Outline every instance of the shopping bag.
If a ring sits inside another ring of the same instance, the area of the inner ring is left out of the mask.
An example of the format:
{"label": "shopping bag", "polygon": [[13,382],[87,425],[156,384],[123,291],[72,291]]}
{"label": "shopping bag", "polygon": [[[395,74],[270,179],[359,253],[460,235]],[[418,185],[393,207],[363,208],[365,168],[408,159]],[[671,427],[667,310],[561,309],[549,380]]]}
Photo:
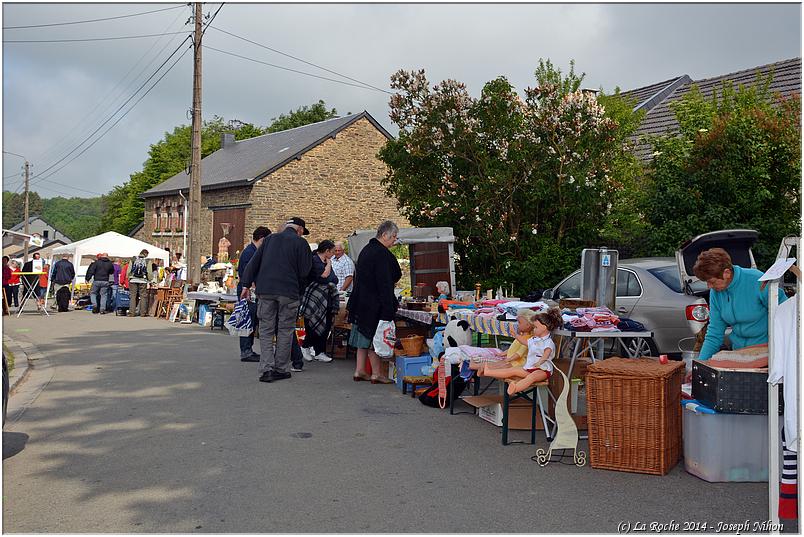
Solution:
{"label": "shopping bag", "polygon": [[240,299],[236,305],[233,312],[227,320],[226,323],[226,327],[232,336],[244,337],[248,336],[252,333],[253,328],[249,311],[249,304],[247,299]]}
{"label": "shopping bag", "polygon": [[394,321],[390,321],[380,320],[377,327],[373,340],[373,345],[375,353],[382,358],[390,358],[393,354],[396,341],[395,329],[395,325]]}

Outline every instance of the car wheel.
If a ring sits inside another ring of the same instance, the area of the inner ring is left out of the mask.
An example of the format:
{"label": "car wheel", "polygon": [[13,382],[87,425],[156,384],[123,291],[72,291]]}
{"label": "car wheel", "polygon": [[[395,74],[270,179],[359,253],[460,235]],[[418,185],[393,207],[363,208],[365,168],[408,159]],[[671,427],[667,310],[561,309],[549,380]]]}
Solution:
{"label": "car wheel", "polygon": [[623,338],[622,343],[626,350],[628,355],[636,357],[647,356],[659,357],[658,349],[653,339],[654,338]]}

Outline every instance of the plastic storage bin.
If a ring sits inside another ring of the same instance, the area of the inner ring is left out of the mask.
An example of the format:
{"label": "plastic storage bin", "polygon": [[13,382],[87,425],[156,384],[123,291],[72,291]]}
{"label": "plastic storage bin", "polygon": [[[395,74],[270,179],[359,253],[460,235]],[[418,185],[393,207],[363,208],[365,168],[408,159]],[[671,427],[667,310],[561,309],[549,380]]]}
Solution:
{"label": "plastic storage bin", "polygon": [[731,414],[719,413],[711,414],[703,413],[683,407],[683,448],[685,469],[691,474],[710,482],[760,482],[768,480],[768,415]]}
{"label": "plastic storage bin", "polygon": [[402,391],[402,377],[407,376],[418,376],[422,374],[422,367],[432,364],[432,359],[429,353],[414,357],[406,356],[396,356],[396,384],[399,390]]}

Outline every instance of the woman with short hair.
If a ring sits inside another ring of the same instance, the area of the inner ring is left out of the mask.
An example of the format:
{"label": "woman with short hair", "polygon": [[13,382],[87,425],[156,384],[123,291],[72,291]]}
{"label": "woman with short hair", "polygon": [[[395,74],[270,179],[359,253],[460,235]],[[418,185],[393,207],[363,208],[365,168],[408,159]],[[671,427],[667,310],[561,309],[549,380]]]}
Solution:
{"label": "woman with short hair", "polygon": [[[389,249],[397,240],[399,228],[394,222],[387,220],[379,225],[376,236],[360,252],[356,266],[352,292],[347,305],[349,321],[352,325],[349,341],[349,345],[357,349],[356,368],[352,379],[356,381],[369,380],[374,384],[388,384],[394,381],[379,375],[381,363],[379,357],[372,348],[372,341],[380,321],[394,321],[398,304],[394,291],[395,284],[400,280],[402,273],[398,262]],[[368,377],[366,370],[366,359],[371,364],[372,376]]]}
{"label": "woman with short hair", "polygon": [[[733,351],[755,345],[768,344],[768,288],[762,289],[758,279],[763,273],[756,269],[744,268],[733,264],[730,255],[722,248],[713,248],[700,253],[693,268],[695,276],[706,283],[710,290],[709,301],[710,318],[705,339],[699,355],[699,360],[708,360],[721,349],[727,325],[732,327],[730,338]],[[779,304],[787,298],[779,288]]]}
{"label": "woman with short hair", "polygon": [[338,312],[340,303],[337,288],[338,279],[332,267],[331,261],[335,251],[335,243],[330,240],[323,240],[312,255],[312,267],[308,277],[309,282],[305,290],[300,309],[300,314],[304,317],[305,329],[304,344],[301,349],[303,357],[308,362],[312,361],[331,362],[332,358],[325,354],[327,340],[331,330],[333,317]]}

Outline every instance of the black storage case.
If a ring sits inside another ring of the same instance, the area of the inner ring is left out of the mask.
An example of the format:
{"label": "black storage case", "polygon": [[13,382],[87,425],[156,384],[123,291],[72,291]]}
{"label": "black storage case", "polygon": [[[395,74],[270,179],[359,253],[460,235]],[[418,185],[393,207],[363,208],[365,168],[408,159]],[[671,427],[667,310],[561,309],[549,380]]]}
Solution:
{"label": "black storage case", "polygon": [[[766,369],[754,369],[740,370],[716,368],[694,359],[692,366],[692,397],[703,404],[721,413],[744,414],[768,414],[768,374]],[[783,402],[780,389],[779,406],[779,413],[783,412]]]}

